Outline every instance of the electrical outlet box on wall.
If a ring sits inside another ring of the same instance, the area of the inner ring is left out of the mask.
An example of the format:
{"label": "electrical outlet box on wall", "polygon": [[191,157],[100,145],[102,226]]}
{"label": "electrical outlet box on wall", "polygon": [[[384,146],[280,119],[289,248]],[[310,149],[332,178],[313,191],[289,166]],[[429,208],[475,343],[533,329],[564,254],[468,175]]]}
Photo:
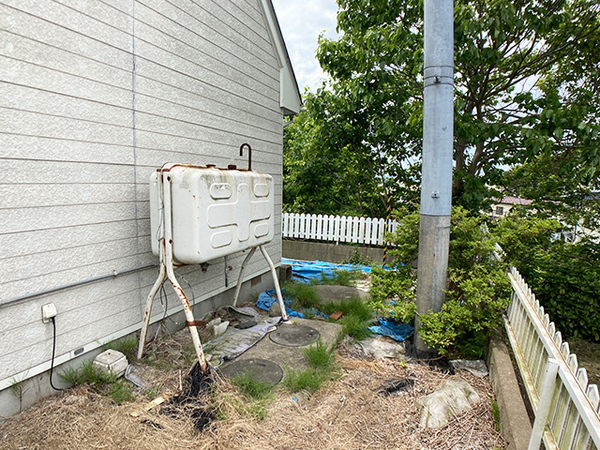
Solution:
{"label": "electrical outlet box on wall", "polygon": [[41,311],[42,309],[42,319],[44,323],[49,323],[53,317],[54,318],[57,314],[57,310],[54,304],[47,304],[42,306]]}

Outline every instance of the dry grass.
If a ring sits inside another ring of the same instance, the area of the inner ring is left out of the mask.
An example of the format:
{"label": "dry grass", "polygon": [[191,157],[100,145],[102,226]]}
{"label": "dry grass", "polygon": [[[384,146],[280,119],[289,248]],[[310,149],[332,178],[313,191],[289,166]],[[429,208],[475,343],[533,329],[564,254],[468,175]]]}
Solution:
{"label": "dry grass", "polygon": [[[282,389],[276,390],[274,400],[267,406],[267,418],[258,422],[247,412],[250,407],[234,387],[220,379],[212,394],[201,400],[217,409],[219,418],[201,433],[196,430],[185,408],[179,410],[176,418],[160,413],[160,407],[144,413],[136,418],[130,414],[149,401],[140,392],[137,401],[118,407],[108,399],[83,386],[75,388],[43,401],[0,426],[0,449],[171,449],[182,448],[209,449],[345,449],[481,449],[504,448],[504,443],[496,431],[488,398],[493,395],[488,381],[463,372],[457,375],[469,382],[484,400],[472,410],[452,419],[448,426],[435,429],[420,429],[416,403],[419,398],[432,392],[437,385],[451,376],[432,370],[421,364],[404,364],[397,360],[374,360],[358,359],[342,347],[338,360],[342,367],[342,376],[309,398],[301,398],[297,401]],[[376,393],[385,380],[412,377],[416,381],[408,390],[384,397]],[[178,368],[173,368],[160,383],[164,386],[178,386]],[[167,345],[160,345],[161,351],[172,354]],[[185,346],[174,338],[173,346]]]}

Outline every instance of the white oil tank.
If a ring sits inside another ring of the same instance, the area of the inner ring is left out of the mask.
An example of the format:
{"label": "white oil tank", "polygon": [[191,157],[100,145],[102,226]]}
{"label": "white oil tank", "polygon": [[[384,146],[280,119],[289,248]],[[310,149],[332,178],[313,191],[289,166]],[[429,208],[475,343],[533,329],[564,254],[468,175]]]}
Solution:
{"label": "white oil tank", "polygon": [[184,264],[198,264],[270,242],[274,236],[274,200],[273,179],[270,175],[246,170],[222,169],[211,166],[199,166],[172,164],[159,169],[150,176],[150,193],[152,252],[159,256],[159,239],[161,235],[162,215],[159,199],[161,195],[159,177],[168,176],[171,184],[173,256],[176,262]]}

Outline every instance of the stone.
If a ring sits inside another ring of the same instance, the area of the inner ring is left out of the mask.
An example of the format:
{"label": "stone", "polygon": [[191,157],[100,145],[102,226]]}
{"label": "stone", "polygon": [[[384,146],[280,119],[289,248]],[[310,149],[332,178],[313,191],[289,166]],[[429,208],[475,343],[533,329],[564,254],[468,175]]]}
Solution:
{"label": "stone", "polygon": [[466,360],[459,359],[455,360],[451,360],[450,363],[455,370],[464,370],[468,371],[474,375],[479,377],[483,377],[488,376],[489,373],[486,365],[483,360]]}
{"label": "stone", "polygon": [[216,318],[210,321],[206,324],[206,328],[209,330],[215,329],[213,328],[218,325],[221,324],[221,318],[219,317]]}
{"label": "stone", "polygon": [[282,314],[280,306],[278,301],[274,301],[270,307],[269,312],[269,316],[272,317],[282,316]]}
{"label": "stone", "polygon": [[360,342],[360,345],[366,355],[370,355],[377,359],[390,358],[402,358],[405,353],[405,347],[403,343],[391,342],[381,339],[373,338],[369,338]]}
{"label": "stone", "polygon": [[471,408],[473,404],[477,403],[481,400],[479,396],[469,383],[461,379],[453,379],[444,381],[436,391],[418,400],[417,404],[420,410],[420,423],[421,427],[426,428],[440,427],[448,424],[448,421],[451,416],[459,414]]}
{"label": "stone", "polygon": [[214,336],[219,336],[225,333],[229,325],[229,321],[224,321],[219,324],[215,326],[214,325],[213,332]]}

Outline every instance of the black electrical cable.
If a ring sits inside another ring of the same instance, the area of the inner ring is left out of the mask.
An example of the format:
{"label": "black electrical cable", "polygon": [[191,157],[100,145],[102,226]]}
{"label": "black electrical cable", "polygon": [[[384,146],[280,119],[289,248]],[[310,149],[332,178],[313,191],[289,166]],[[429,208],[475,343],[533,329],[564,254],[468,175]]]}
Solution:
{"label": "black electrical cable", "polygon": [[62,388],[58,388],[54,386],[53,381],[53,372],[55,356],[56,346],[56,330],[55,317],[52,317],[51,319],[53,326],[53,342],[52,355],[50,373],[50,385],[53,389],[59,391],[64,389]]}

